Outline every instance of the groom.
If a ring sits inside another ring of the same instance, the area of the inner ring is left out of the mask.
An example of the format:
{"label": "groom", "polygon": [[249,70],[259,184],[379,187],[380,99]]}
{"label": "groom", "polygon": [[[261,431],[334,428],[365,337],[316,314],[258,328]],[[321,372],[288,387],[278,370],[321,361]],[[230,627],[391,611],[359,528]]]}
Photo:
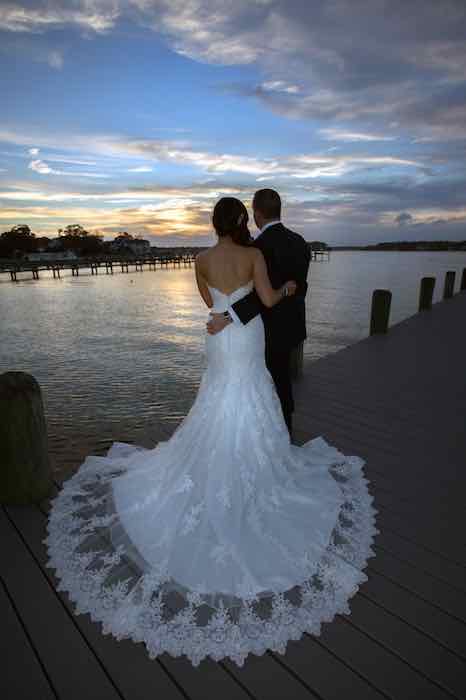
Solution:
{"label": "groom", "polygon": [[285,420],[291,437],[292,427],[292,415],[294,408],[291,377],[291,352],[306,336],[305,309],[305,297],[308,286],[307,278],[310,261],[310,248],[302,236],[286,228],[281,222],[281,200],[278,193],[271,189],[261,189],[255,193],[252,204],[255,223],[260,230],[260,235],[252,243],[261,250],[264,256],[272,286],[277,289],[288,280],[295,280],[297,284],[296,294],[284,299],[272,308],[265,307],[254,290],[231,306],[225,314],[211,313],[211,319],[207,324],[207,329],[210,334],[215,334],[223,330],[228,324],[233,322],[246,324],[260,312],[265,330],[265,357],[267,367],[273,379],[281,404]]}

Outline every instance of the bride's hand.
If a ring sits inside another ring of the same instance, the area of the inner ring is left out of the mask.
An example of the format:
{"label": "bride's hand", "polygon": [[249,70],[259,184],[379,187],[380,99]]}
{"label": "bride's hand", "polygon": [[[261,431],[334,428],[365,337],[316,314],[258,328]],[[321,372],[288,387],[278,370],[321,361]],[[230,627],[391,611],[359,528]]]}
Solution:
{"label": "bride's hand", "polygon": [[297,283],[293,280],[289,281],[287,281],[282,287],[282,292],[283,296],[292,296],[295,294],[297,287]]}

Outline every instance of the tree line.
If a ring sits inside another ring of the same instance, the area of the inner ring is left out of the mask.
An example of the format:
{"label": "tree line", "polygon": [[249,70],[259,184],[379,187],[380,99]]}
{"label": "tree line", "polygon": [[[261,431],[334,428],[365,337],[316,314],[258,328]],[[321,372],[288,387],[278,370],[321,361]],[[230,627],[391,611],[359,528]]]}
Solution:
{"label": "tree line", "polygon": [[[105,241],[102,233],[90,233],[79,224],[72,224],[58,230],[58,244],[52,249],[56,252],[62,252],[70,250],[84,256],[108,252],[110,241]],[[26,225],[17,225],[0,234],[0,258],[19,258],[26,254],[38,251],[40,249],[47,249],[50,242],[57,239],[44,236],[38,236]],[[139,240],[127,232],[122,232],[115,237],[118,239]]]}

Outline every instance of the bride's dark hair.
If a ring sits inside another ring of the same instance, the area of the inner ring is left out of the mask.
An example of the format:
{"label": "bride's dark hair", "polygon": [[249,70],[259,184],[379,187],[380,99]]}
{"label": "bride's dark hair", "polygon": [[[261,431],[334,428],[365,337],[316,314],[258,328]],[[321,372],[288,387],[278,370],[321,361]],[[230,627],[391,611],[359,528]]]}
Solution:
{"label": "bride's dark hair", "polygon": [[216,204],[213,211],[212,222],[218,236],[221,237],[229,235],[236,244],[247,246],[252,239],[247,224],[249,219],[247,210],[245,206],[239,199],[232,197],[222,197]]}

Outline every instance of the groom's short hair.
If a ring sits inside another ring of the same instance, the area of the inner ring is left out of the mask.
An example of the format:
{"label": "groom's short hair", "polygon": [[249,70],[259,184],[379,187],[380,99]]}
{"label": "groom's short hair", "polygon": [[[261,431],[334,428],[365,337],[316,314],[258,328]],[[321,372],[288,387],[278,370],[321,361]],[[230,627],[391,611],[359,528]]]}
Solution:
{"label": "groom's short hair", "polygon": [[257,209],[267,219],[280,219],[281,213],[281,199],[278,193],[274,189],[263,188],[255,192],[253,199],[253,209]]}

